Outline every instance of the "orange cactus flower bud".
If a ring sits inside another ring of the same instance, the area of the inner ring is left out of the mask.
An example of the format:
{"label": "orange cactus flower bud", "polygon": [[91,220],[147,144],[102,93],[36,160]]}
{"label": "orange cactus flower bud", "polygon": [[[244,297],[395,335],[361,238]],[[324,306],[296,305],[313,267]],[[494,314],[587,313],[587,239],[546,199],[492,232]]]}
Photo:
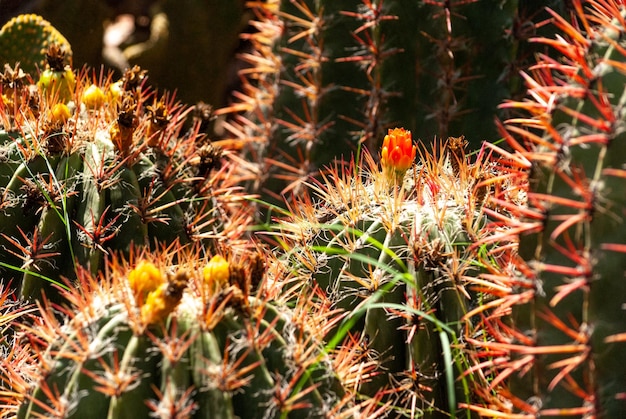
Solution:
{"label": "orange cactus flower bud", "polygon": [[394,181],[401,180],[405,173],[413,164],[416,154],[416,146],[413,144],[411,132],[403,128],[388,129],[388,133],[384,138],[381,154],[381,161],[384,172],[389,179]]}

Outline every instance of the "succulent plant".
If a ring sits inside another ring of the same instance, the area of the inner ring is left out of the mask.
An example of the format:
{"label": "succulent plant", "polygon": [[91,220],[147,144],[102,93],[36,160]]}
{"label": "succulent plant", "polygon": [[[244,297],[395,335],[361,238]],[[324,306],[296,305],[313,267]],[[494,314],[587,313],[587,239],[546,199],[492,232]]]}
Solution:
{"label": "succulent plant", "polygon": [[112,418],[133,417],[147,418],[152,416],[218,418],[341,417],[343,411],[356,407],[344,392],[327,354],[305,321],[290,309],[270,302],[268,293],[264,291],[265,267],[260,255],[249,253],[208,258],[176,249],[179,264],[171,265],[172,256],[164,253],[138,255],[138,259],[128,264],[115,260],[109,264],[106,275],[96,278],[82,270],[80,277],[80,290],[68,290],[66,297],[73,305],[61,325],[52,315],[48,307],[41,309],[32,326],[25,326],[20,341],[29,343],[38,355],[36,367],[31,373],[29,390],[23,389],[27,376],[7,376],[15,360],[3,359],[1,383],[10,387],[1,392],[5,404],[20,418],[47,416],[74,418],[108,417]]}
{"label": "succulent plant", "polygon": [[65,52],[64,64],[71,65],[72,51],[71,46],[65,37],[53,26],[39,15],[30,14],[16,16],[4,25],[0,30],[0,63],[14,65],[17,61],[24,71],[34,75],[37,69],[44,71],[46,61],[46,51],[52,45],[56,45]]}
{"label": "succulent plant", "polygon": [[[335,417],[370,416],[535,418],[540,417],[623,417],[626,413],[626,368],[620,356],[626,345],[626,235],[623,225],[625,157],[626,7],[618,0],[572,0],[534,26],[541,2],[425,1],[410,4],[367,0],[352,2],[267,1],[250,3],[257,32],[246,35],[254,49],[243,57],[252,67],[243,70],[244,88],[233,105],[217,111],[230,135],[253,162],[225,175],[211,170],[219,157],[201,135],[206,120],[182,136],[182,120],[188,111],[141,89],[143,72],[129,72],[121,84],[80,75],[69,101],[58,92],[43,94],[18,67],[6,67],[2,80],[0,262],[21,286],[23,295],[36,296],[41,276],[78,287],[65,291],[67,323],[61,327],[46,305],[29,321],[16,321],[26,310],[0,310],[0,322],[21,331],[9,345],[5,338],[0,366],[0,403],[19,417],[66,413],[85,417],[97,406],[115,416],[171,414],[204,417]],[[262,285],[259,260],[245,256],[198,260],[238,237],[249,213],[231,209],[242,201],[231,185],[252,180],[256,192],[284,180],[281,193],[311,190],[292,200],[272,235],[281,249]],[[509,96],[500,109],[508,119],[495,124],[507,145],[486,143],[475,153],[466,153],[466,138],[453,136],[458,116],[466,115],[464,132],[474,142],[490,136],[494,104]],[[526,100],[513,100],[520,88],[511,76],[532,51],[537,61],[521,75],[529,90]],[[350,164],[316,172],[319,164],[350,149],[356,153]],[[444,136],[430,148],[412,142],[410,130],[387,129],[404,120],[419,137]],[[370,154],[382,140],[380,156]]]}
{"label": "succulent plant", "polygon": [[511,209],[510,217],[499,220],[514,227],[509,231],[520,235],[520,256],[491,273],[497,280],[501,313],[509,312],[512,321],[501,322],[497,315],[476,324],[481,337],[467,339],[484,361],[481,373],[493,377],[487,390],[494,394],[489,404],[471,406],[476,411],[488,417],[623,417],[626,413],[626,371],[622,356],[626,347],[626,282],[626,230],[623,222],[626,139],[624,128],[626,71],[626,10],[621,1],[572,1],[576,14],[570,20],[553,13],[553,23],[562,35],[554,38],[537,38],[537,42],[554,48],[558,53],[551,58],[542,54],[524,76],[529,91],[526,100],[506,102],[502,105],[519,113],[500,126],[512,152],[501,152],[502,160],[514,161],[520,170],[512,176],[528,176],[527,205]]}
{"label": "succulent plant", "polygon": [[525,40],[538,31],[533,22],[542,20],[545,2],[507,0],[494,3],[488,0],[424,1],[403,2],[376,0],[347,1],[271,0],[249,4],[256,17],[251,23],[257,31],[241,35],[251,44],[251,51],[242,54],[242,60],[249,64],[240,72],[244,86],[235,94],[231,105],[215,112],[226,117],[223,126],[227,136],[244,142],[250,164],[244,175],[252,192],[263,192],[272,203],[282,204],[282,199],[276,195],[300,191],[308,179],[340,156],[349,156],[362,144],[375,151],[389,128],[405,126],[418,138],[429,139],[464,135],[475,150],[482,141],[496,138],[497,130],[492,122],[500,101],[520,94],[522,90],[517,71],[534,51]]}
{"label": "succulent plant", "polygon": [[26,6],[30,12],[40,15],[49,22],[66,37],[73,50],[74,63],[87,66],[91,68],[100,68],[103,63],[103,47],[105,39],[105,28],[108,23],[115,20],[116,16],[127,11],[117,11],[112,7],[121,3],[143,3],[134,1],[128,2],[116,2],[92,0],[71,0],[60,2],[49,0],[41,0]]}
{"label": "succulent plant", "polygon": [[71,67],[65,64],[65,59],[66,53],[58,44],[54,43],[49,46],[46,51],[46,63],[45,68],[40,73],[37,84],[47,101],[66,103],[71,100],[74,92],[76,82],[74,73]]}
{"label": "succulent plant", "polygon": [[65,94],[60,94],[62,87],[43,83],[45,72],[36,87],[31,85],[19,69],[7,68],[2,80],[14,86],[0,108],[2,170],[0,174],[1,205],[0,212],[0,259],[2,267],[2,282],[19,289],[24,298],[39,298],[44,291],[50,298],[55,289],[44,279],[72,278],[77,264],[95,272],[102,267],[103,257],[117,251],[127,255],[133,245],[154,248],[177,241],[182,245],[200,240],[209,247],[221,240],[236,241],[246,227],[247,218],[243,196],[228,180],[228,165],[219,170],[222,152],[198,132],[199,122],[185,132],[183,126],[190,109],[177,104],[167,95],[158,95],[145,85],[145,72],[137,68],[129,69],[122,80],[114,83],[108,78],[91,76],[86,72],[77,76],[71,102],[65,103]]}
{"label": "succulent plant", "polygon": [[54,0],[38,0],[16,9],[38,14],[51,23],[59,32],[63,33],[72,46],[75,62],[99,69],[103,65],[121,75],[127,68],[137,65],[149,71],[151,83],[163,90],[176,91],[179,101],[190,104],[201,101],[223,107],[225,98],[237,80],[234,69],[235,53],[240,44],[239,35],[245,27],[250,16],[246,11],[245,0],[226,1],[214,0],[140,0],[126,1],[68,0],[61,2]]}
{"label": "succulent plant", "polygon": [[312,186],[318,205],[312,205],[309,198],[290,204],[291,216],[278,222],[278,238],[285,251],[284,261],[297,275],[301,282],[293,285],[294,289],[320,286],[336,309],[342,309],[347,315],[343,323],[327,335],[329,342],[338,343],[347,336],[358,339],[378,363],[378,369],[370,380],[364,380],[360,390],[370,396],[385,388],[399,415],[435,417],[460,417],[470,413],[458,410],[456,402],[472,400],[472,386],[481,386],[480,377],[462,375],[471,369],[464,345],[465,329],[473,321],[466,316],[474,307],[482,303],[481,293],[473,291],[474,280],[483,269],[479,262],[481,254],[497,254],[497,250],[475,244],[499,233],[487,227],[486,204],[495,213],[506,210],[505,206],[488,203],[488,195],[514,190],[516,185],[500,182],[499,171],[506,169],[490,163],[487,154],[480,152],[474,161],[465,151],[466,141],[462,138],[452,138],[434,145],[432,153],[419,145],[420,162],[411,168],[417,147],[412,144],[410,132],[396,127],[385,136],[381,156],[382,172],[367,151],[360,155],[360,162],[343,169],[336,168],[321,182]]}

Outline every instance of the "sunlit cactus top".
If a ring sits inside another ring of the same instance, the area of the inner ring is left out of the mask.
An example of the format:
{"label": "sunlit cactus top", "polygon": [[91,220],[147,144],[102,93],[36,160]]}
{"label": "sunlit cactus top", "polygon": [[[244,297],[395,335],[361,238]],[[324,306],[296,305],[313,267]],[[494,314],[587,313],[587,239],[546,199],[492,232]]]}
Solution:
{"label": "sunlit cactus top", "polygon": [[413,144],[411,132],[403,128],[388,129],[388,133],[384,138],[381,154],[381,161],[384,172],[388,180],[395,183],[403,177],[406,172],[412,165],[415,159],[416,153],[416,146]]}

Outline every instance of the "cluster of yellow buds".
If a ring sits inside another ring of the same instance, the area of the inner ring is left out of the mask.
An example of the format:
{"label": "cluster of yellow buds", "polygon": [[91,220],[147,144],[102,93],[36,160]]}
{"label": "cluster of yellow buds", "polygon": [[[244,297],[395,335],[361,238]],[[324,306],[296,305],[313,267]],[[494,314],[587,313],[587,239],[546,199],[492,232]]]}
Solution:
{"label": "cluster of yellow buds", "polygon": [[128,275],[129,284],[135,298],[136,303],[140,308],[141,319],[142,323],[147,325],[159,323],[163,321],[174,311],[181,299],[183,292],[187,285],[188,277],[183,270],[165,280],[161,272],[153,263],[145,261],[141,261]]}
{"label": "cluster of yellow buds", "polygon": [[389,181],[393,184],[400,184],[406,172],[412,165],[416,156],[416,146],[413,144],[411,132],[403,128],[388,129],[388,133],[384,138],[381,154],[381,163],[383,168],[383,172]]}
{"label": "cluster of yellow buds", "polygon": [[137,265],[129,274],[128,277],[129,284],[136,300],[137,305],[143,305],[144,302],[148,294],[156,289],[165,282],[165,281],[161,272],[153,263],[142,260]]}
{"label": "cluster of yellow buds", "polygon": [[[129,286],[135,299],[135,304],[140,308],[141,322],[146,325],[154,324],[162,322],[175,310],[182,297],[183,292],[187,285],[189,277],[185,270],[180,270],[174,275],[164,275],[158,267],[151,262],[142,259],[128,275]],[[203,280],[212,293],[228,287],[230,275],[230,264],[223,256],[217,255],[212,257],[202,271]]]}

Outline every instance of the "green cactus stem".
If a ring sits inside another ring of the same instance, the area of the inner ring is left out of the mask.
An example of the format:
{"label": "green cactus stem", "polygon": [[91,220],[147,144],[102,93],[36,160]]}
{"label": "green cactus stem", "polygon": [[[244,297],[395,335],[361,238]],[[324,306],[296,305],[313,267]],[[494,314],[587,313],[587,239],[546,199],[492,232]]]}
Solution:
{"label": "green cactus stem", "polygon": [[[268,302],[259,287],[264,283],[264,267],[259,255],[240,255],[234,260],[218,256],[202,261],[189,252],[184,262],[175,266],[162,266],[172,257],[159,253],[153,261],[142,259],[133,264],[134,268],[116,263],[110,265],[106,276],[97,280],[82,270],[80,291],[69,291],[67,297],[76,307],[68,312],[62,328],[44,312],[34,320],[37,326],[32,330],[25,328],[26,337],[46,345],[28,393],[14,395],[18,418],[32,418],[44,415],[72,418],[144,418],[165,414],[176,417],[211,418],[311,418],[338,417],[342,411],[355,406],[346,398],[327,354],[302,322],[285,307]],[[8,378],[4,374],[1,381],[6,384]]]}
{"label": "green cactus stem", "polygon": [[[499,269],[500,278],[513,286],[502,297],[502,303],[512,310],[514,324],[498,324],[495,320],[487,321],[489,338],[471,342],[494,358],[483,366],[495,377],[491,389],[498,392],[491,405],[472,407],[486,416],[511,417],[622,417],[625,413],[626,370],[622,361],[625,344],[626,258],[626,231],[623,222],[626,139],[623,128],[626,80],[625,54],[626,11],[620,1],[573,1],[576,13],[570,21],[553,13],[553,23],[561,34],[555,38],[539,38],[535,40],[558,51],[554,58],[542,54],[524,76],[528,87],[527,100],[506,102],[503,106],[519,112],[519,117],[504,121],[502,132],[528,176],[528,204],[514,211],[515,217],[508,220],[520,234],[520,254],[507,269]],[[504,153],[504,160],[514,156]]]}
{"label": "green cactus stem", "polygon": [[46,63],[46,50],[52,45],[58,45],[65,53],[65,64],[71,65],[72,49],[66,38],[46,20],[35,14],[15,16],[0,29],[0,63],[7,64],[13,66],[18,62],[24,71],[34,76],[37,70],[43,71]]}
{"label": "green cactus stem", "polygon": [[1,204],[0,211],[0,258],[2,269],[2,283],[15,287],[24,299],[40,298],[44,292],[50,299],[57,291],[48,281],[75,277],[75,269],[79,264],[95,273],[102,268],[104,258],[117,252],[128,255],[133,246],[156,248],[176,242],[183,245],[201,241],[210,248],[223,240],[235,241],[243,234],[248,218],[242,195],[228,179],[228,164],[219,171],[222,153],[198,132],[198,123],[187,132],[182,129],[190,109],[176,104],[166,95],[159,97],[144,85],[145,72],[133,67],[118,83],[108,79],[96,80],[85,73],[77,76],[74,99],[67,107],[58,91],[50,95],[43,91],[48,88],[40,83],[37,87],[24,85],[21,91],[6,100],[0,113],[3,163],[0,175]]}

